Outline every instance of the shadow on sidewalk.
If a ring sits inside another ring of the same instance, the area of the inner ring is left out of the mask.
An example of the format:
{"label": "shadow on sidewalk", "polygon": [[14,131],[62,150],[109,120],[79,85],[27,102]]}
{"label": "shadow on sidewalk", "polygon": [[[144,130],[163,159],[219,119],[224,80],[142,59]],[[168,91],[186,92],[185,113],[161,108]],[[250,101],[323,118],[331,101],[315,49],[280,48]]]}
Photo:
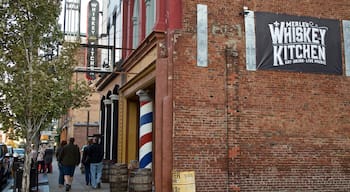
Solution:
{"label": "shadow on sidewalk", "polygon": [[[77,166],[75,170],[74,176],[73,179],[72,187],[70,191],[73,192],[80,192],[84,191],[85,192],[109,192],[110,188],[109,183],[102,183],[100,189],[92,189],[91,186],[87,186],[85,182],[85,174],[81,172],[80,167],[81,166]],[[52,192],[62,192],[66,190],[63,188],[59,188],[58,180],[59,174],[58,166],[56,158],[55,159],[54,157],[52,166],[53,170],[52,173],[47,174],[49,191]]]}

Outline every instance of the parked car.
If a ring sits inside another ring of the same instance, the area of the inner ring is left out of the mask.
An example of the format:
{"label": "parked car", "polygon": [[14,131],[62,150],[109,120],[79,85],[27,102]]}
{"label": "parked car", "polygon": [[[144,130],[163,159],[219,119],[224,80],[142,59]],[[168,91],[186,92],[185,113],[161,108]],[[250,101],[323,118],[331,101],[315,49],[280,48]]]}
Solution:
{"label": "parked car", "polygon": [[18,156],[19,159],[23,159],[24,160],[25,153],[25,149],[23,148],[14,148],[13,151],[15,156]]}
{"label": "parked car", "polygon": [[9,155],[12,156],[13,156],[14,151],[12,146],[7,146],[8,152]]}
{"label": "parked car", "polygon": [[9,167],[10,159],[8,151],[7,146],[6,144],[0,144],[0,184],[6,184],[10,173]]}
{"label": "parked car", "polygon": [[12,146],[7,146],[8,151],[7,155],[4,155],[9,158],[9,167],[8,169],[11,175],[11,176],[15,176],[14,175],[13,167],[14,159],[13,155],[14,151]]}

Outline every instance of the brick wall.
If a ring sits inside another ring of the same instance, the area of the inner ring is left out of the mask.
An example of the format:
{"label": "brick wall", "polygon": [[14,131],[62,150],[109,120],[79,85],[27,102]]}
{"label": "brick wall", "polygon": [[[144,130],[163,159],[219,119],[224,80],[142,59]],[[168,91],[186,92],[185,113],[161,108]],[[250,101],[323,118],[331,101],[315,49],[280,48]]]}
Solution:
{"label": "brick wall", "polygon": [[[80,150],[84,144],[85,145],[87,143],[86,140],[86,133],[87,127],[85,126],[75,126],[74,129],[74,137],[76,141],[75,144],[76,144],[79,146]],[[95,134],[98,134],[98,127],[89,127],[89,136],[91,136]]]}
{"label": "brick wall", "polygon": [[[98,133],[98,127],[90,125],[93,124],[98,124],[99,118],[100,96],[98,92],[92,92],[89,98],[89,107],[84,107],[76,109],[70,111],[69,116],[70,121],[69,124],[68,138],[73,137],[75,138],[75,142],[80,148],[86,144],[86,126],[88,118],[88,110],[89,112],[89,125],[90,123],[89,132],[89,136],[91,136]],[[78,62],[78,66],[82,67],[85,66],[86,58],[86,48],[79,48],[79,49],[76,55],[76,59]],[[78,72],[75,73],[73,78],[77,81],[86,81],[85,73]],[[100,56],[100,50],[98,54]],[[77,124],[80,126],[75,126]]]}
{"label": "brick wall", "polygon": [[[197,191],[334,191],[350,191],[350,78],[345,76],[269,71],[245,71],[245,60],[244,20],[240,13],[244,4],[252,11],[263,11],[336,19],[349,19],[350,0],[329,1],[303,0],[298,1],[290,0],[222,0],[220,1],[183,1],[183,28],[175,44],[173,85],[174,105],[173,152],[173,170],[196,170],[196,185]],[[196,3],[208,5],[209,59],[208,68],[196,67]],[[226,48],[237,50],[238,57],[225,56]]]}

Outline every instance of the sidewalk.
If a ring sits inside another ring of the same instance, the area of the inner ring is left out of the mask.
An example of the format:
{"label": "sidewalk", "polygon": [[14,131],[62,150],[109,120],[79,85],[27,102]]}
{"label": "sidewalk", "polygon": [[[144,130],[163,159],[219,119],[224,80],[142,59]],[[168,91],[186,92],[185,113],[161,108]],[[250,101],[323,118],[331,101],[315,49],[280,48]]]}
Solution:
{"label": "sidewalk", "polygon": [[[47,174],[39,174],[38,177],[38,192],[47,192],[51,191],[49,189],[49,185],[48,178]],[[14,192],[13,185],[14,187],[14,179],[12,178],[11,177],[8,181],[8,185],[2,190],[5,192]]]}
{"label": "sidewalk", "polygon": [[[99,189],[92,189],[92,187],[91,186],[87,186],[85,180],[85,174],[81,173],[80,168],[81,167],[76,167],[73,180],[72,187],[70,191],[73,192],[83,192],[81,191],[88,192],[109,192],[110,190],[109,183],[101,183],[101,188]],[[64,192],[66,188],[59,188],[58,181],[59,174],[58,167],[56,159],[54,159],[53,164],[53,173],[47,174],[48,180],[48,186],[49,190],[42,190],[44,191],[39,190],[39,192]]]}
{"label": "sidewalk", "polygon": [[[46,174],[40,173],[38,176],[38,192],[65,192],[65,188],[59,188],[58,182],[59,172],[57,162],[55,158],[52,165],[53,167],[53,172],[51,173]],[[85,184],[85,174],[81,173],[80,168],[81,167],[76,167],[73,181],[72,186],[70,192],[83,192],[81,191],[88,192],[109,192],[110,188],[109,183],[101,183],[101,188],[99,189],[92,189],[92,187]],[[4,189],[4,192],[13,192],[13,190],[11,187],[13,184],[13,178],[12,180],[11,178],[9,187]]]}

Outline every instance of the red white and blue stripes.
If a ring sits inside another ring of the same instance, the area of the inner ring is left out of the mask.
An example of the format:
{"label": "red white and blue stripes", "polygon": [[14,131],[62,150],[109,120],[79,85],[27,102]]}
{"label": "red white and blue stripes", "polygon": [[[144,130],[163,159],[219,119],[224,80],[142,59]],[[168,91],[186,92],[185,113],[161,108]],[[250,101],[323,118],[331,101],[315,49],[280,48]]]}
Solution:
{"label": "red white and blue stripes", "polygon": [[139,162],[140,168],[152,168],[152,135],[153,113],[153,104],[152,100],[145,91],[141,90],[137,92],[137,94],[140,98],[140,120],[139,141]]}

